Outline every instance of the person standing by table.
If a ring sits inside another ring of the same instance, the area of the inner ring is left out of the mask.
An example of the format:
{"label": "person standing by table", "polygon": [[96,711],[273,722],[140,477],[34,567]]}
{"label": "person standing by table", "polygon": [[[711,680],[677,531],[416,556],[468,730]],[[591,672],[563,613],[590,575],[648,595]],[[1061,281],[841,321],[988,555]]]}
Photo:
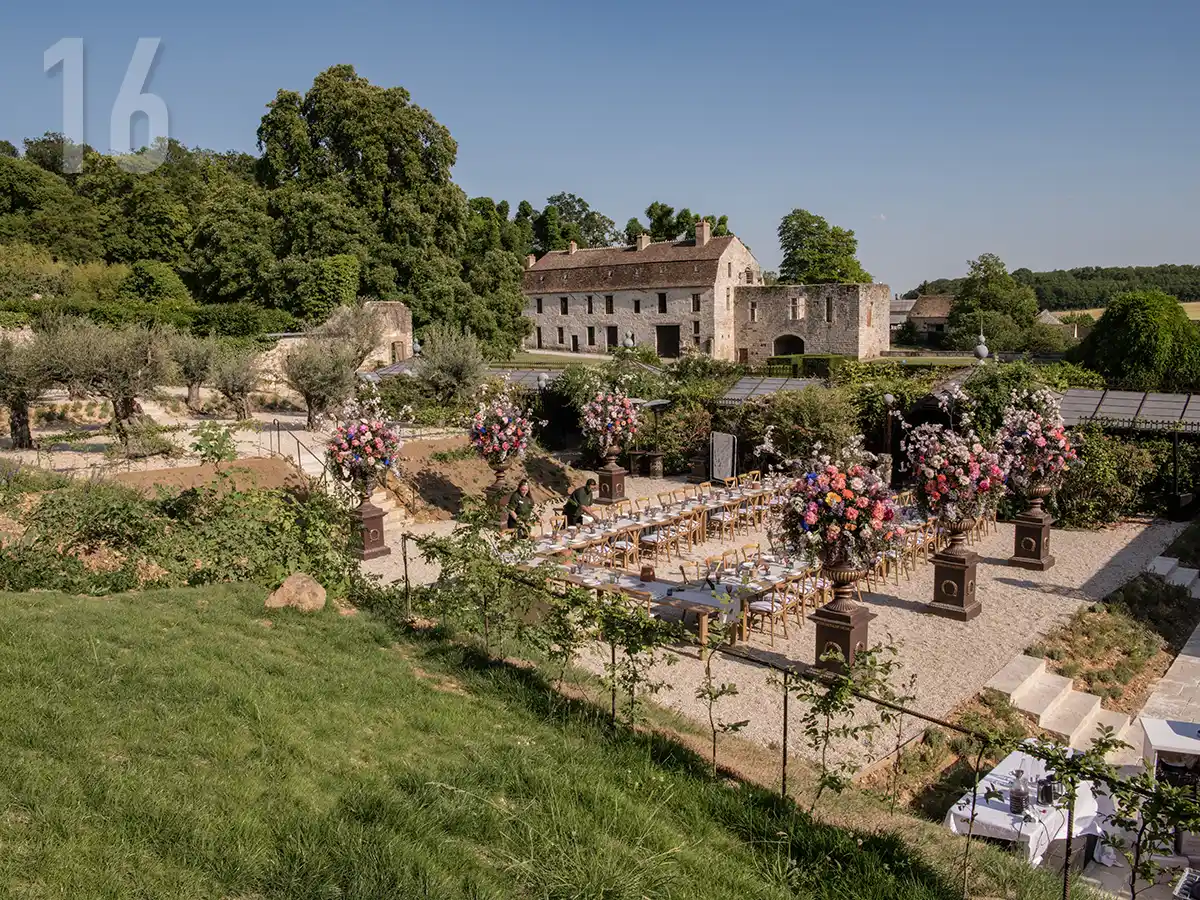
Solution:
{"label": "person standing by table", "polygon": [[514,530],[519,538],[523,540],[528,539],[532,531],[534,504],[530,491],[528,479],[522,479],[517,488],[509,499],[506,509],[506,516],[505,527]]}
{"label": "person standing by table", "polygon": [[566,518],[568,526],[578,526],[582,524],[585,515],[595,518],[593,507],[594,501],[594,490],[598,482],[593,478],[589,478],[584,486],[578,488],[570,494],[562,511]]}

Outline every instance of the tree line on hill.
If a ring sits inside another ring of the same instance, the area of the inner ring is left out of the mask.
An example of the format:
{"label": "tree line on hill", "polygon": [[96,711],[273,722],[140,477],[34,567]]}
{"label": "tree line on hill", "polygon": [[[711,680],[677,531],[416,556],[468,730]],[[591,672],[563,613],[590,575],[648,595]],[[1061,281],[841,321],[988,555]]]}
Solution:
{"label": "tree line on hill", "polygon": [[[32,316],[55,304],[113,324],[146,319],[225,333],[276,329],[324,320],[335,309],[363,297],[406,302],[419,331],[436,322],[473,333],[497,354],[513,350],[527,331],[520,286],[525,257],[565,248],[572,239],[583,248],[633,241],[643,231],[660,241],[695,235],[696,214],[655,201],[646,210],[647,222],[631,219],[623,229],[573,193],[555,194],[540,211],[524,200],[515,208],[487,197],[468,198],[450,177],[458,146],[446,127],[413,102],[405,89],[374,86],[346,64],[319,73],[307,93],[279,90],[257,130],[260,153],[214,152],[166,140],[132,155],[117,157],[70,145],[60,133],[24,140],[23,153],[9,141],[0,142],[0,300],[0,325],[17,314]],[[727,216],[707,216],[716,234],[728,233]],[[80,172],[68,171],[63,160],[67,151],[80,154]]]}
{"label": "tree line on hill", "polygon": [[[1165,264],[1157,266],[1107,267],[1091,266],[1035,273],[1026,267],[1012,270],[1011,276],[1019,284],[1032,288],[1040,308],[1052,310],[1091,309],[1105,307],[1112,296],[1129,291],[1159,290],[1172,295],[1182,301],[1200,301],[1200,266]],[[966,278],[941,279],[926,282],[902,296],[912,299],[922,294],[957,294]]]}

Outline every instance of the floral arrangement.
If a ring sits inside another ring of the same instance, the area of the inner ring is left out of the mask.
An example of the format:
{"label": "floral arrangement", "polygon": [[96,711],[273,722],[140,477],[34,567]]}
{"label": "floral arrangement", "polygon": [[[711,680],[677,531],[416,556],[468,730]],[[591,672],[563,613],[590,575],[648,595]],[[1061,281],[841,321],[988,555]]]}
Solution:
{"label": "floral arrangement", "polygon": [[928,424],[913,428],[905,439],[905,447],[916,481],[916,497],[924,511],[947,522],[977,519],[998,504],[1005,491],[1006,472],[1000,455],[984,446],[974,434],[961,435],[940,425]]}
{"label": "floral arrangement", "polygon": [[533,423],[527,412],[521,408],[515,399],[511,388],[505,385],[483,400],[470,423],[470,439],[472,444],[489,465],[496,468],[513,458],[525,455],[533,430]]}
{"label": "floral arrangement", "polygon": [[596,393],[595,398],[584,407],[582,417],[583,428],[595,437],[602,453],[607,453],[626,439],[636,434],[639,423],[639,415],[628,396],[620,392]]}
{"label": "floral arrangement", "polygon": [[1078,457],[1063,424],[1057,398],[1048,391],[1039,391],[1032,395],[1018,396],[1014,394],[1013,404],[1007,408],[997,437],[1007,465],[1010,483],[1019,490],[1025,491],[1039,484],[1057,485]]}
{"label": "floral arrangement", "polygon": [[873,471],[858,463],[843,470],[832,463],[799,478],[790,488],[781,507],[777,532],[786,546],[800,554],[815,557],[825,567],[844,565],[856,567],[869,567],[879,554],[893,545],[900,538],[896,524],[897,513],[893,494]]}
{"label": "floral arrangement", "polygon": [[368,421],[352,421],[338,426],[327,446],[327,457],[335,474],[340,474],[344,480],[364,486],[393,467],[401,446],[401,441],[397,433],[378,418]]}

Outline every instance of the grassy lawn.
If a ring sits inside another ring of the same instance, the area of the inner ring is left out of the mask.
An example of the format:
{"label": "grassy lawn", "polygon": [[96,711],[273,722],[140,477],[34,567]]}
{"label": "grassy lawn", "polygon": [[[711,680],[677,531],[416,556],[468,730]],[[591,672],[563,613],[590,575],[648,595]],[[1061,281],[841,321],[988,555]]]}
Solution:
{"label": "grassy lawn", "polygon": [[1154,576],[1143,573],[1098,603],[1077,611],[1072,618],[1025,652],[1030,655],[1044,657],[1050,669],[1075,681],[1075,689],[1099,695],[1105,707],[1132,715],[1140,711],[1158,678],[1164,674],[1200,620],[1200,608],[1185,588],[1171,585]]}
{"label": "grassy lawn", "polygon": [[[89,599],[42,593],[0,596],[0,665],[7,695],[0,717],[0,896],[30,898],[609,898],[956,898],[959,892],[899,835],[849,831],[813,821],[763,789],[707,775],[704,762],[679,744],[643,734],[608,733],[597,710],[550,695],[535,671],[483,662],[448,644],[393,637],[365,616],[263,614],[261,590],[221,587]],[[989,888],[1029,882],[1011,861],[980,846]],[[1054,897],[1051,884],[1036,880],[1038,897]],[[960,844],[941,834],[948,855]]]}
{"label": "grassy lawn", "polygon": [[513,356],[511,360],[497,364],[503,367],[524,368],[561,369],[572,363],[579,363],[587,365],[598,365],[610,360],[609,354],[581,353],[571,356],[548,354],[542,354],[534,352],[518,351]]}

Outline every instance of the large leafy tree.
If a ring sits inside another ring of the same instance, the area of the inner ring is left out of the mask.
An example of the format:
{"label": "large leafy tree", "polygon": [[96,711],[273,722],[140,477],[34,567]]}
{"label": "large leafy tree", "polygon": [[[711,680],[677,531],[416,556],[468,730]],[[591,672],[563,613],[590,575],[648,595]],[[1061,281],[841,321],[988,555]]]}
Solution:
{"label": "large leafy tree", "polygon": [[1177,299],[1163,292],[1150,290],[1123,293],[1112,298],[1100,319],[1080,345],[1072,350],[1072,359],[1104,375],[1111,385],[1131,390],[1192,392],[1200,385],[1200,331],[1195,323],[1191,322]]}
{"label": "large leafy tree", "polygon": [[101,259],[104,253],[100,218],[93,204],[75,195],[64,179],[27,160],[0,156],[0,243],[23,242],[46,248],[59,258],[80,262]]}
{"label": "large leafy tree", "polygon": [[1036,294],[1032,288],[1016,279],[1007,270],[1003,261],[996,254],[986,253],[968,263],[968,274],[957,291],[951,311],[950,324],[953,328],[957,320],[977,316],[979,311],[992,312],[1007,316],[1019,328],[1027,328],[1032,325],[1038,313],[1038,304]]}
{"label": "large leafy tree", "polygon": [[800,284],[851,283],[870,283],[872,279],[856,258],[857,240],[853,231],[829,224],[825,218],[798,207],[782,218],[778,231],[779,242],[784,255],[779,274],[779,282]]}
{"label": "large leafy tree", "polygon": [[10,158],[17,158],[19,154],[18,148],[13,144],[6,140],[0,140],[0,156]]}
{"label": "large leafy tree", "polygon": [[623,230],[626,243],[634,243],[639,235],[648,233],[652,241],[674,241],[683,238],[695,239],[696,223],[701,219],[708,221],[712,227],[712,236],[723,236],[732,234],[728,226],[728,217],[712,215],[699,216],[686,207],[678,211],[666,204],[656,201],[650,204],[645,211],[648,224],[644,224],[636,218],[630,219]]}
{"label": "large leafy tree", "polygon": [[617,229],[614,221],[591,207],[585,200],[571,193],[559,193],[547,198],[547,207],[557,208],[561,226],[569,231],[573,229],[574,237],[580,247],[602,247],[611,246],[622,241],[622,233]]}
{"label": "large leafy tree", "polygon": [[13,449],[32,449],[34,445],[30,424],[30,408],[52,384],[52,372],[46,361],[45,338],[40,336],[33,340],[19,343],[9,338],[0,338],[0,405],[9,408],[9,427]]}

